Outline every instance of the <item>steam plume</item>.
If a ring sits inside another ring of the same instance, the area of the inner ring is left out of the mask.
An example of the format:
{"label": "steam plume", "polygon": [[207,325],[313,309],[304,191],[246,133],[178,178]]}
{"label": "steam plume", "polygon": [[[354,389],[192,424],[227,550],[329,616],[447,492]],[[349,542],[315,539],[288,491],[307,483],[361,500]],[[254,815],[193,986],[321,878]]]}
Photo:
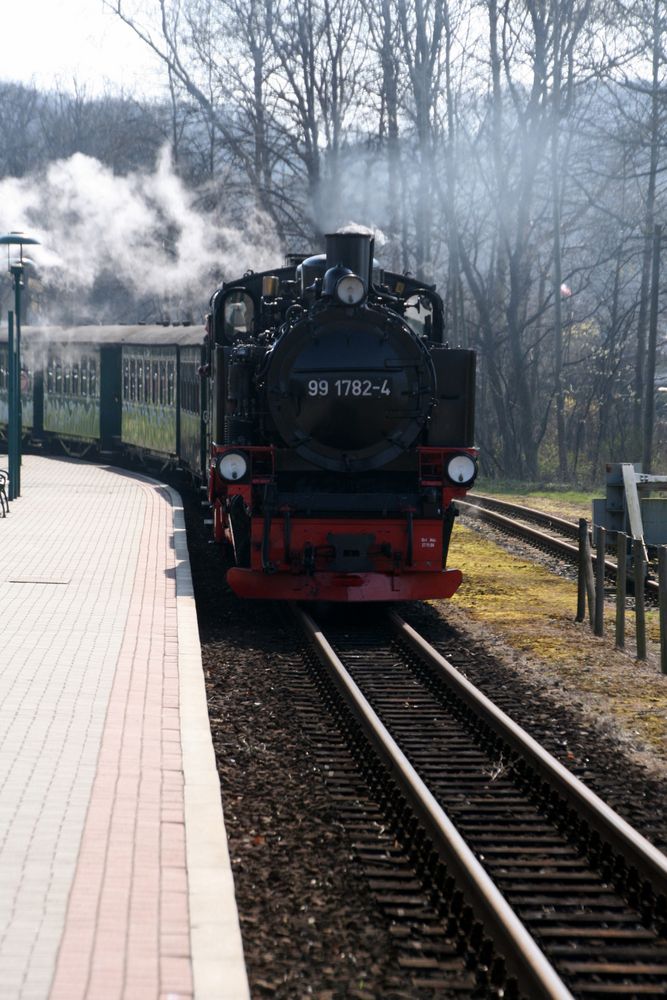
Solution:
{"label": "steam plume", "polygon": [[[271,223],[257,211],[244,211],[238,227],[196,209],[196,194],[188,191],[173,170],[168,150],[162,151],[154,172],[134,172],[121,177],[95,159],[79,153],[51,164],[42,175],[0,180],[0,231],[24,230],[41,240],[41,246],[29,248],[41,282],[54,290],[56,302],[62,289],[68,290],[70,303],[76,298],[83,314],[80,321],[90,321],[92,311],[99,321],[135,321],[142,316],[112,316],[113,304],[101,310],[98,293],[94,307],[89,297],[101,279],[112,280],[143,302],[152,297],[178,311],[203,312],[211,292],[221,277],[236,278],[249,268],[259,270],[273,266],[283,253]],[[57,310],[49,309],[50,318],[57,320]]]}

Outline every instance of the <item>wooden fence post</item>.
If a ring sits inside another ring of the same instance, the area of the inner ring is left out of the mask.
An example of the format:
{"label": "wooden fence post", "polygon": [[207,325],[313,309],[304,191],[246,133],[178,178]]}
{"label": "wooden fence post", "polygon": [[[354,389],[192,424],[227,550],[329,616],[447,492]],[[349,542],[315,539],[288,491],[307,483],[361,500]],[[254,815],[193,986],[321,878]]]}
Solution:
{"label": "wooden fence post", "polygon": [[586,519],[580,517],[578,532],[578,567],[577,590],[577,605],[576,622],[584,622],[586,611],[586,575],[585,552],[585,541],[588,531]]}
{"label": "wooden fence post", "polygon": [[660,654],[661,672],[667,675],[667,546],[663,545],[659,547],[658,567],[659,577],[659,619],[660,641]]}
{"label": "wooden fence post", "polygon": [[646,632],[644,590],[645,567],[644,548],[642,539],[633,539],[633,548],[634,578],[635,601],[637,660],[646,660]]}
{"label": "wooden fence post", "polygon": [[606,537],[606,529],[598,524],[597,529],[596,560],[595,585],[595,621],[594,634],[600,637],[604,635],[604,598]]}
{"label": "wooden fence post", "polygon": [[590,628],[594,629],[595,593],[595,586],[591,554],[590,537],[587,520],[582,519],[583,528],[579,529],[582,531],[582,542],[581,547],[582,555],[583,571],[588,602]]}
{"label": "wooden fence post", "polygon": [[625,617],[627,581],[626,577],[627,571],[627,537],[625,533],[618,531],[617,536],[617,563],[616,596],[615,646],[619,649],[625,649]]}

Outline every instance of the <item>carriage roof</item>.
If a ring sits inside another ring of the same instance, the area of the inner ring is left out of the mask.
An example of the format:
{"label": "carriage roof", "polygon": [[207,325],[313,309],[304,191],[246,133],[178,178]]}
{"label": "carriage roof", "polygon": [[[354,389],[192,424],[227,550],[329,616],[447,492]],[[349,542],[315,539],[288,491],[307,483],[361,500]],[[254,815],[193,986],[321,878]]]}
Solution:
{"label": "carriage roof", "polygon": [[[178,346],[199,345],[203,343],[205,333],[203,327],[197,324],[191,326],[153,325],[146,324],[124,325],[68,325],[50,326],[26,325],[21,327],[21,338],[23,346],[74,345],[115,345]],[[3,329],[0,333],[0,343],[7,343],[8,338],[7,331]]]}

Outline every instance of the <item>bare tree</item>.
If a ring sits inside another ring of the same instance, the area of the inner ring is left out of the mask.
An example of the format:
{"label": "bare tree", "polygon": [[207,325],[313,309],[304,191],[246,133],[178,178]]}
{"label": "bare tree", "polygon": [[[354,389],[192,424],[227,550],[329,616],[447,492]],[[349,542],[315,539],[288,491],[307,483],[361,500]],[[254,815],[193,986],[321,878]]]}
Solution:
{"label": "bare tree", "polygon": [[20,177],[41,165],[44,151],[41,145],[40,113],[44,98],[36,89],[21,84],[3,83],[0,87],[0,134],[4,137],[0,147],[0,176]]}

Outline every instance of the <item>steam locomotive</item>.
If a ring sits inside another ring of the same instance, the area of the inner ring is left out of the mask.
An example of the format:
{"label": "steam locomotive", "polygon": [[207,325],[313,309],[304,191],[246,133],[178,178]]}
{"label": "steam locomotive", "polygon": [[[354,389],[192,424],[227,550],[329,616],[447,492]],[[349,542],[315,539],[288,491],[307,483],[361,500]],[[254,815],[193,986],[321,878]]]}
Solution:
{"label": "steam locomotive", "polygon": [[290,259],[285,268],[226,283],[214,294],[207,330],[211,442],[208,486],[216,540],[231,544],[235,564],[226,577],[236,594],[250,598],[338,601],[397,601],[452,596],[462,580],[459,570],[444,568],[456,509],[452,501],[472,487],[477,469],[473,438],[475,354],[445,345],[442,301],[433,289],[407,276],[381,272],[374,258],[372,237],[360,233],[340,232],[326,237],[326,254]]}
{"label": "steam locomotive", "polygon": [[[95,454],[110,462],[130,456],[184,468],[208,490],[215,539],[228,549],[233,563],[226,579],[240,597],[347,602],[409,600],[452,596],[462,580],[460,570],[445,567],[456,509],[453,502],[472,486],[477,472],[473,435],[475,353],[446,346],[442,302],[433,288],[407,276],[382,272],[373,257],[372,238],[360,233],[337,233],[326,237],[326,254],[288,258],[287,266],[226,283],[213,294],[205,335],[192,327],[117,327],[23,328],[21,377],[24,430],[31,440],[61,446],[69,455]],[[7,426],[7,346],[0,333],[0,439]]]}

